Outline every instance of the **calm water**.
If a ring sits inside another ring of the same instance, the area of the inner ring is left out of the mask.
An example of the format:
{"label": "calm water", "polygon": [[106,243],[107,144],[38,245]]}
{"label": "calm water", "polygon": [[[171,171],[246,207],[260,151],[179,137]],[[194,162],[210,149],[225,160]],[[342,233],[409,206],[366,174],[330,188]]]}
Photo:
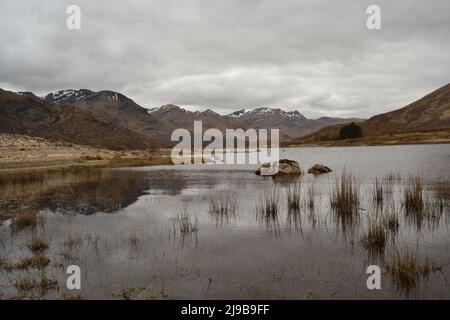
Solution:
{"label": "calm water", "polygon": [[[49,174],[24,181],[20,179],[1,185],[0,206],[4,214],[34,210],[42,218],[37,227],[16,231],[12,226],[12,220],[5,220],[0,227],[0,257],[4,267],[0,269],[0,298],[42,297],[59,299],[65,295],[80,295],[84,298],[199,299],[304,299],[427,298],[450,299],[450,240],[449,225],[450,145],[319,148],[291,148],[281,150],[280,157],[297,160],[304,171],[316,163],[328,165],[335,171],[318,177],[304,173],[300,178],[276,179],[254,175],[255,166],[175,166],[109,169],[77,173]],[[343,171],[354,174],[361,197],[358,219],[350,225],[339,220],[330,208],[330,192]],[[387,270],[397,253],[413,253],[418,266],[430,265],[433,270],[418,278],[414,286],[406,288],[397,282]],[[403,191],[411,175],[420,175],[424,182],[424,197],[428,210],[437,210],[419,222],[407,214],[402,206]],[[398,232],[388,232],[384,251],[375,254],[363,246],[361,242],[371,222],[381,221],[386,212],[397,212],[399,225]],[[22,259],[32,255],[28,247],[34,236],[44,239],[50,247],[44,253],[51,261],[47,268],[22,270],[13,266]],[[40,277],[44,273],[48,278],[58,280],[58,290],[20,290],[15,287],[19,279]],[[270,219],[259,216],[256,209],[268,194],[276,194],[279,199],[279,214]],[[65,269],[72,264],[80,266],[82,289],[78,291],[67,291]],[[374,263],[382,269],[381,290],[368,290],[366,268]],[[300,211],[292,215],[287,206],[287,189],[299,183],[301,187]],[[389,193],[381,206],[376,207],[371,193],[376,179],[389,185]],[[211,203],[226,203],[237,208],[224,214],[213,214],[210,209]],[[444,186],[446,201],[440,211],[436,207],[436,191]],[[308,207],[309,198],[314,202],[314,208]]]}

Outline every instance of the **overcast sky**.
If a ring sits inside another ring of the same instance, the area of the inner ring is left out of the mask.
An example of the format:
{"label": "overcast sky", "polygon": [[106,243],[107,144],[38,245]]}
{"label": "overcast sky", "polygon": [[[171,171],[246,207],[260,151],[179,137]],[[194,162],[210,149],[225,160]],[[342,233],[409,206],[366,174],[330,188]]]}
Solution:
{"label": "overcast sky", "polygon": [[[9,90],[28,90],[40,95],[65,88],[109,89],[121,92],[146,108],[171,103],[196,109],[210,108],[223,114],[239,109],[266,106],[300,111],[308,117],[329,116],[352,116],[367,117],[403,106],[450,82],[450,0],[355,0],[335,1],[313,0],[309,1],[291,0],[132,0],[122,1],[0,0],[0,87]],[[372,3],[381,7],[382,30],[368,30],[366,26],[366,9]],[[66,26],[66,8],[71,3],[81,7],[81,30],[69,30]]]}

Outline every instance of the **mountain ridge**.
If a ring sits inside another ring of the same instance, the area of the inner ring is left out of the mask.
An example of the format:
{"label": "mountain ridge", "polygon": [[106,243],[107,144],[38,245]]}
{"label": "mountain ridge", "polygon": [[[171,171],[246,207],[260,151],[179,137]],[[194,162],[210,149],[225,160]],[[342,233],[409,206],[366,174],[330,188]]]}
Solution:
{"label": "mountain ridge", "polygon": [[[450,83],[439,88],[417,100],[403,107],[371,117],[367,120],[358,123],[362,130],[363,137],[360,139],[355,139],[355,141],[370,141],[371,138],[390,135],[398,135],[404,137],[408,134],[426,133],[442,131],[448,131],[450,128]],[[314,143],[332,141],[339,141],[339,130],[346,124],[339,124],[331,126],[325,127],[317,131],[306,136],[292,139],[290,143],[295,144]]]}
{"label": "mountain ridge", "polygon": [[20,134],[56,140],[82,145],[86,145],[99,148],[107,148],[112,150],[131,149],[144,149],[156,147],[155,141],[148,137],[145,137],[135,132],[101,119],[94,114],[88,111],[80,109],[70,105],[62,106],[55,103],[51,103],[44,100],[33,95],[24,95],[0,89],[0,130],[1,133],[7,133]]}

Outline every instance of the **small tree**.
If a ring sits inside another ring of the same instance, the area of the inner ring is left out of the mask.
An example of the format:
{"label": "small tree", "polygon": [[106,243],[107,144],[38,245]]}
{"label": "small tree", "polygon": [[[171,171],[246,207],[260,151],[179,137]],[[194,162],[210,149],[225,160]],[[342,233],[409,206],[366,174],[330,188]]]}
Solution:
{"label": "small tree", "polygon": [[358,138],[362,137],[362,132],[361,127],[352,122],[350,125],[343,126],[340,131],[339,135],[341,139],[349,139]]}

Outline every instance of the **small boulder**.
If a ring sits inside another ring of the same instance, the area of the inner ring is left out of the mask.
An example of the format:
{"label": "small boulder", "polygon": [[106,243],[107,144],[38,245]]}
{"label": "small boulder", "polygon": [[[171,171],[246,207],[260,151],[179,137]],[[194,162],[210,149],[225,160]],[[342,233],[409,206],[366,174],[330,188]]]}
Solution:
{"label": "small boulder", "polygon": [[272,176],[277,175],[300,175],[301,173],[300,167],[297,161],[293,160],[283,159],[272,163],[274,164],[268,163],[264,163],[260,168],[256,170],[255,174],[267,176],[268,175]]}
{"label": "small boulder", "polygon": [[301,170],[298,162],[294,160],[283,159],[278,161],[278,174],[292,174],[299,175],[301,174]]}
{"label": "small boulder", "polygon": [[317,174],[315,175],[320,174],[332,172],[332,170],[328,167],[324,165],[320,164],[315,164],[315,165],[308,169],[308,173]]}

